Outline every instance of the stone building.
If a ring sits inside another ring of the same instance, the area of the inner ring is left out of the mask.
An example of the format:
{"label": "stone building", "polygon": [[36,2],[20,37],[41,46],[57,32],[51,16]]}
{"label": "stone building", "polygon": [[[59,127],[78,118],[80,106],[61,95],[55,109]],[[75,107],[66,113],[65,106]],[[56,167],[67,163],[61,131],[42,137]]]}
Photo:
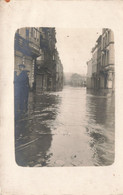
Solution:
{"label": "stone building", "polygon": [[103,85],[101,87],[103,88],[114,89],[115,74],[114,69],[115,60],[114,57],[114,35],[112,30],[110,29],[103,29],[102,36],[102,43],[101,47],[102,55],[102,66],[100,72],[101,76],[102,74],[103,80]]}
{"label": "stone building", "polygon": [[[38,92],[46,91],[61,90],[63,85],[63,67],[61,64],[60,58],[56,56],[58,55],[58,51],[56,55],[56,35],[55,28],[21,28],[20,30],[19,28],[15,34],[15,70],[18,74],[19,70],[18,64],[23,64],[26,66],[26,70],[30,70],[29,78],[30,88],[34,89]],[[56,86],[57,81],[56,80],[57,75],[59,75],[59,82],[61,82],[60,86],[57,84],[57,89]]]}
{"label": "stone building", "polygon": [[91,53],[92,53],[92,88],[97,88],[97,43],[94,48],[93,46]]}
{"label": "stone building", "polygon": [[56,48],[56,35],[55,28],[40,28],[40,49],[41,47],[42,54],[41,56],[37,58],[36,75],[36,90],[39,91],[45,90],[50,91],[57,91],[62,90],[63,86],[63,68],[58,52]]}
{"label": "stone building", "polygon": [[[96,42],[96,46],[92,49],[92,60],[91,58],[92,64],[87,62],[88,67],[87,80],[87,86],[88,88],[101,89],[109,89],[114,90],[115,75],[114,66],[115,62],[114,61],[114,38],[113,31],[110,29],[105,28],[105,29],[102,30],[102,34],[99,37]],[[92,75],[88,73],[92,71]]]}
{"label": "stone building", "polygon": [[36,58],[41,55],[40,46],[40,34],[37,28],[20,28],[22,29],[18,29],[15,34],[15,53],[15,66],[14,68],[18,75],[19,71],[19,64],[24,64],[26,69],[30,71],[29,74],[29,78],[30,88],[33,88],[35,78],[34,71],[36,62]]}
{"label": "stone building", "polygon": [[38,58],[37,57],[36,72],[36,91],[40,91],[45,90],[51,91],[54,90],[54,89],[55,65],[54,57],[55,53],[55,46],[56,42],[55,33],[55,28],[41,28],[39,29],[40,33],[40,47],[42,51],[42,55]]}
{"label": "stone building", "polygon": [[92,59],[88,61],[87,64],[87,88],[93,88],[92,81]]}
{"label": "stone building", "polygon": [[97,82],[96,89],[100,89],[102,85],[102,79],[100,74],[101,66],[102,65],[101,62],[101,47],[102,41],[102,37],[101,34],[97,40],[97,80],[96,84]]}

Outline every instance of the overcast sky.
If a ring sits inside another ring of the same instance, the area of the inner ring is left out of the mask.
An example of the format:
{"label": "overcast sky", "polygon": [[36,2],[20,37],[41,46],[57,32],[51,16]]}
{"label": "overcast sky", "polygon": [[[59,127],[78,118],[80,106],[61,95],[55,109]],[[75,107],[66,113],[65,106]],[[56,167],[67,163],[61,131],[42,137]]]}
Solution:
{"label": "overcast sky", "polygon": [[87,68],[86,62],[91,59],[91,50],[94,46],[96,42],[97,38],[98,38],[102,31],[102,29],[77,29],[71,28],[61,29],[56,29],[57,47],[59,54],[61,60],[64,68],[64,72],[77,73],[82,74],[86,74]]}

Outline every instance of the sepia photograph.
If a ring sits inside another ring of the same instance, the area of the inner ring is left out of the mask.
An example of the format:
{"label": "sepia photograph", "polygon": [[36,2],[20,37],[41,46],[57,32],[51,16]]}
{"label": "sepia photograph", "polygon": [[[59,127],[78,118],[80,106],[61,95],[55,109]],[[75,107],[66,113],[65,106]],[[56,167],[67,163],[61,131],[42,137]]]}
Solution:
{"label": "sepia photograph", "polygon": [[123,187],[122,183],[123,179],[123,122],[122,118],[123,114],[123,65],[123,29],[122,25],[123,17],[123,5],[121,1],[96,0],[56,1],[31,1],[25,0],[21,1],[17,0],[10,1],[0,0],[0,18],[1,30],[0,43],[1,47],[0,58],[0,86],[1,90],[0,105],[0,194],[5,195],[123,195]]}
{"label": "sepia photograph", "polygon": [[115,159],[115,50],[115,39],[113,30],[108,28],[67,28],[45,27],[25,27],[16,30],[14,40],[14,128],[15,152],[15,160],[18,166],[27,167],[66,167],[99,166],[108,166],[113,164]]}

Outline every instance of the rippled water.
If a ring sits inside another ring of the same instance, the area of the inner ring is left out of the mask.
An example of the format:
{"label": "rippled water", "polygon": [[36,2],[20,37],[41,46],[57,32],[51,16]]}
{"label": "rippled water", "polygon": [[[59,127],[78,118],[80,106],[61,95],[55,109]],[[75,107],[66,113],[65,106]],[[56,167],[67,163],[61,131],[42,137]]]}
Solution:
{"label": "rippled water", "polygon": [[44,166],[100,166],[111,165],[114,161],[114,139],[115,141],[114,132],[114,95],[110,94],[98,93],[93,91],[89,91],[83,88],[64,87],[63,91],[59,92],[48,93],[40,94],[36,94],[30,93],[29,101],[30,103],[28,114],[18,121],[16,125],[16,138],[15,142],[16,150],[16,162],[21,166],[35,166],[37,167]]}

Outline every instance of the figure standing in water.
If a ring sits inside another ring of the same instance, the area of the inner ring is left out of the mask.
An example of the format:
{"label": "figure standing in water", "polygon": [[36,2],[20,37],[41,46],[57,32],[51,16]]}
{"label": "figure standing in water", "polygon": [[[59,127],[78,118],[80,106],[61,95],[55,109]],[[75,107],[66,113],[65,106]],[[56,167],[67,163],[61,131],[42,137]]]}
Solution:
{"label": "figure standing in water", "polygon": [[22,113],[27,112],[28,108],[28,102],[29,86],[29,80],[27,72],[30,72],[26,70],[25,71],[25,66],[24,64],[20,64],[19,67],[20,73],[17,79],[18,80],[19,88],[19,92],[20,96],[19,100],[20,98],[19,104],[20,112]]}

